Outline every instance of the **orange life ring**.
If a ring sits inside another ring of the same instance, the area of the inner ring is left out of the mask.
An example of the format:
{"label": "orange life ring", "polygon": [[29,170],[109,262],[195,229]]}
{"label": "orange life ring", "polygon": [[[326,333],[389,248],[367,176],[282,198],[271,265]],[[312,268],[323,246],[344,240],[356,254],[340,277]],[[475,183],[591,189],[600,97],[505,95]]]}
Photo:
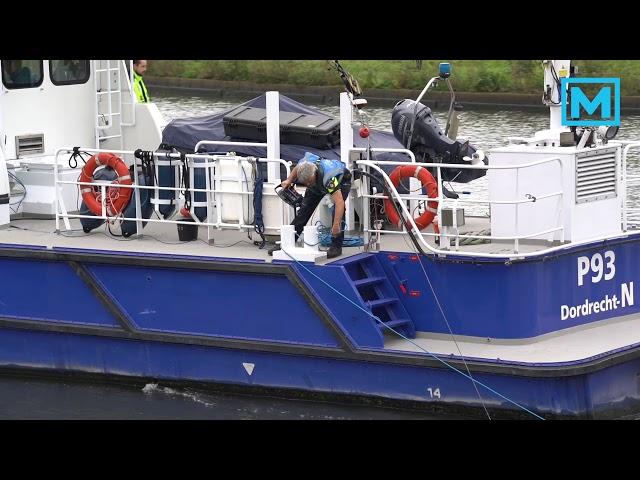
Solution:
{"label": "orange life ring", "polygon": [[[421,181],[422,186],[426,188],[428,197],[433,198],[438,197],[438,186],[436,181],[430,172],[426,168],[416,164],[410,164],[397,167],[391,174],[390,178],[395,186],[398,186],[402,178],[416,177]],[[425,212],[417,218],[413,219],[420,230],[422,230],[427,227],[434,219],[437,213],[438,202],[434,201],[429,201],[427,205]],[[389,198],[384,199],[385,212],[390,222],[394,225],[401,227],[401,221],[397,211]]]}
{"label": "orange life ring", "polygon": [[[79,182],[92,182],[94,172],[98,166],[106,166],[116,171],[118,176],[112,183],[112,185],[132,185],[132,181],[129,169],[121,158],[111,153],[102,152],[94,155],[86,162],[78,179]],[[108,216],[114,216],[119,214],[126,206],[129,202],[132,195],[132,188],[123,188],[116,186],[108,186],[106,189],[106,212]],[[80,188],[83,200],[92,213],[98,216],[102,216],[101,193],[101,188],[87,185],[80,185]]]}

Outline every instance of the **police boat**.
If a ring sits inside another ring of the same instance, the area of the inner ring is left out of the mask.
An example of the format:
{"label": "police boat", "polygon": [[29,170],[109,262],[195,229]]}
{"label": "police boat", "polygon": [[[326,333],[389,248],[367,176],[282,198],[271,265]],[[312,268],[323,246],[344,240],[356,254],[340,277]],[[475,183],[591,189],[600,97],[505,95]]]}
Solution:
{"label": "police boat", "polygon": [[[254,105],[242,105],[218,118],[219,134],[206,129],[192,139],[175,121],[167,125],[154,104],[134,102],[130,63],[118,60],[22,60],[28,74],[12,76],[16,61],[1,61],[0,124],[0,266],[5,280],[0,291],[0,368],[4,371],[235,388],[291,395],[405,405],[426,410],[469,412],[492,418],[616,418],[640,412],[640,308],[634,293],[640,270],[638,211],[630,202],[636,176],[628,156],[640,143],[615,140],[616,125],[567,127],[562,125],[563,95],[572,76],[570,60],[544,60],[544,103],[550,108],[550,127],[529,137],[508,138],[505,145],[485,153],[456,137],[456,109],[449,65],[432,77],[416,100],[400,100],[392,115],[393,133],[374,131],[366,123],[366,101],[353,85],[340,95],[340,118],[293,119],[292,103],[275,92],[268,92]],[[306,152],[341,162],[354,174],[343,225],[347,235],[362,241],[344,245],[342,256],[328,261],[323,244],[333,213],[331,198],[325,198],[297,241],[290,224],[304,187],[283,195],[279,184]],[[451,103],[444,131],[422,101],[439,83],[450,89]],[[446,181],[486,182],[487,196],[458,194],[443,188]],[[269,257],[265,244],[279,241],[281,249]],[[489,206],[490,216],[472,214],[478,206]]]}

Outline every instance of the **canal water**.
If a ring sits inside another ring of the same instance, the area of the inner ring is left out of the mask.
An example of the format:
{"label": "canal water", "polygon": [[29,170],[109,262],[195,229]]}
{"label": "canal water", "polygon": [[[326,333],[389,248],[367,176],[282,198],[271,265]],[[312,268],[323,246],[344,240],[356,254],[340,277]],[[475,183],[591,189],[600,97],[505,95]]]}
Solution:
{"label": "canal water", "polygon": [[[389,419],[442,419],[461,418],[421,412],[376,407],[284,399],[251,395],[206,392],[155,384],[133,386],[9,376],[0,376],[0,419],[255,419],[270,420],[277,419],[298,420]],[[508,136],[526,136],[548,126],[548,113],[544,110],[465,110],[462,114],[458,137],[467,139],[478,148],[486,151],[504,144]],[[176,118],[208,115],[234,106],[250,97],[223,100],[204,94],[159,90],[152,92],[153,99],[167,121]],[[390,108],[367,108],[368,123],[371,127],[390,131]],[[619,139],[640,139],[640,115],[623,116]],[[463,187],[481,196],[486,178]],[[337,105],[311,105],[337,117],[340,113]],[[434,112],[437,118],[443,126],[446,112]]]}

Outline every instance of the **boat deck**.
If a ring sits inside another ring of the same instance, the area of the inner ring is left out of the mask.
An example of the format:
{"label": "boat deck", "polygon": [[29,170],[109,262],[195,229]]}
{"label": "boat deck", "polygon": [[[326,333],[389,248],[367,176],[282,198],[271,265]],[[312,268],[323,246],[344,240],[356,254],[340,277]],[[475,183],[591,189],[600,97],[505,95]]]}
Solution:
{"label": "boat deck", "polygon": [[[13,245],[44,246],[48,248],[69,248],[116,251],[211,257],[247,259],[268,262],[272,262],[272,257],[268,255],[266,248],[260,250],[252,241],[260,239],[254,232],[250,240],[246,231],[234,230],[213,230],[214,244],[208,245],[206,227],[200,227],[197,241],[183,242],[178,239],[176,224],[151,222],[146,225],[142,236],[126,238],[111,234],[105,224],[89,233],[84,233],[78,219],[70,219],[71,230],[62,229],[60,233],[55,233],[55,219],[16,218],[11,220],[11,226],[0,231],[0,244]],[[415,252],[415,248],[406,234],[397,234],[390,233],[381,235],[381,251]],[[514,255],[512,242],[495,242],[460,246],[460,251],[500,254],[507,256]],[[461,228],[461,232],[478,232],[489,229],[489,219],[480,217],[468,217],[466,225]],[[541,241],[521,242],[519,251],[524,253],[548,248],[552,243]],[[364,247],[344,247],[341,258],[364,252]],[[427,242],[437,248],[433,237],[427,237]],[[110,227],[115,234],[119,233],[119,226]],[[318,259],[317,263],[322,264],[327,263],[327,259]]]}
{"label": "boat deck", "polygon": [[385,334],[385,349],[396,351],[432,353],[445,358],[451,356],[497,361],[518,362],[529,364],[553,364],[585,360],[606,353],[640,344],[640,314],[633,314],[574,327],[528,339],[510,340],[503,340],[455,335],[455,343],[451,335],[419,332],[414,340],[407,340],[397,337],[391,332]]}

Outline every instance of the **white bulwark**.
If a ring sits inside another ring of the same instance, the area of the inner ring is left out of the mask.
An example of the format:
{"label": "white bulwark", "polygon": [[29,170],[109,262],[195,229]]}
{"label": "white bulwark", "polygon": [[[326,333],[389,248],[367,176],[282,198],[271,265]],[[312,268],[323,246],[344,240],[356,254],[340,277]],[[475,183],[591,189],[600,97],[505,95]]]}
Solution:
{"label": "white bulwark", "polygon": [[[533,139],[526,145],[512,145],[491,150],[491,165],[522,165],[521,169],[493,170],[488,171],[490,199],[493,203],[512,198],[521,198],[525,203],[515,204],[491,204],[491,231],[494,236],[522,236],[545,232],[531,237],[539,239],[575,242],[602,236],[614,236],[622,234],[622,203],[620,175],[621,144],[614,142],[589,148],[561,147],[554,141],[537,141]],[[548,231],[563,225],[565,230]]]}

